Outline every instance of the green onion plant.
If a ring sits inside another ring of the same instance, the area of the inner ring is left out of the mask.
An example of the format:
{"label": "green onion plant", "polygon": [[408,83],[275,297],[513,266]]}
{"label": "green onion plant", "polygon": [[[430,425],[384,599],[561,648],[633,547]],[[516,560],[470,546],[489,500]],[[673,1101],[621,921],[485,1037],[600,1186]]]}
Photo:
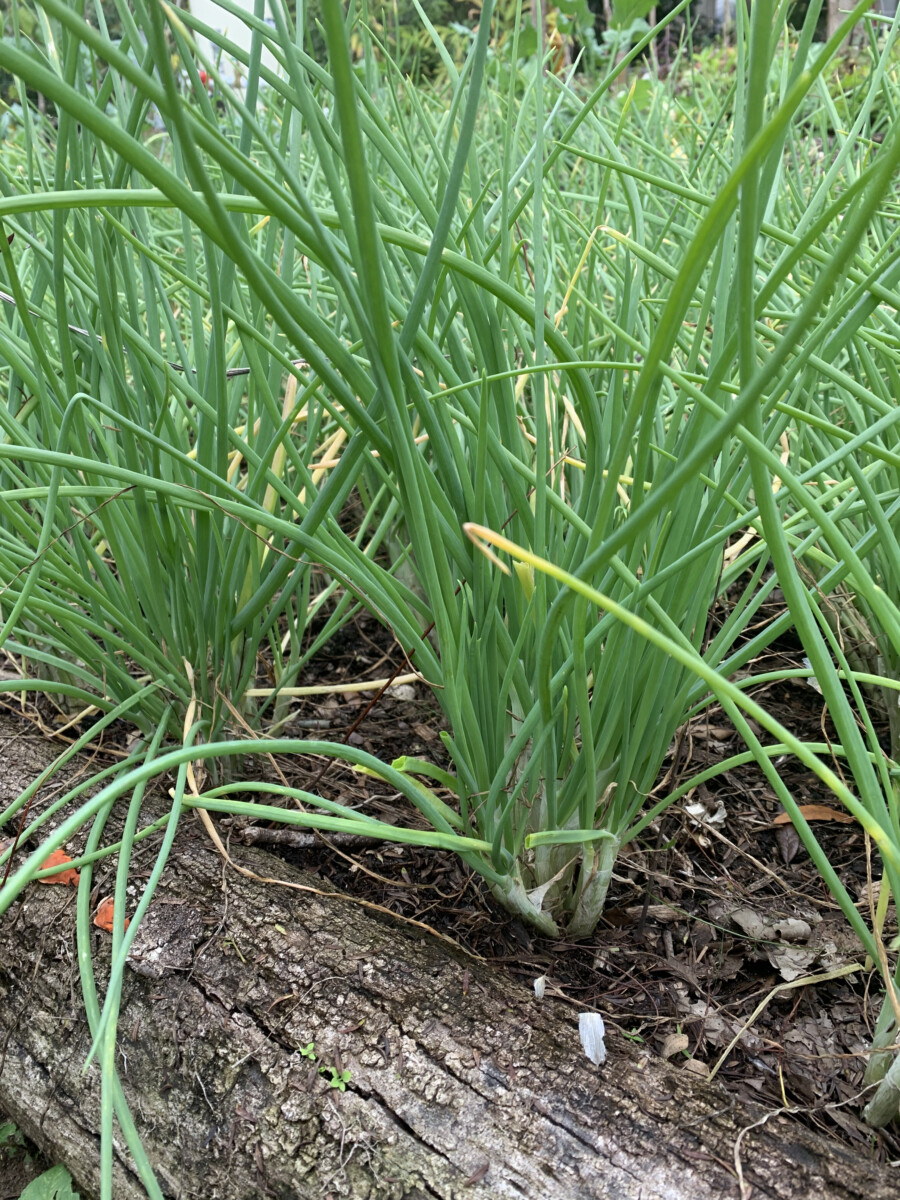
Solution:
{"label": "green onion plant", "polygon": [[[649,34],[602,80],[518,69],[517,34],[499,42],[489,0],[462,65],[434,38],[446,75],[435,89],[414,88],[370,39],[338,3],[321,7],[329,64],[313,61],[286,4],[255,5],[249,53],[184,11],[139,0],[119,5],[123,39],[110,41],[98,3],[89,20],[66,0],[38,0],[40,39],[19,27],[0,43],[0,64],[32,98],[16,115],[16,151],[0,162],[0,424],[0,643],[22,671],[0,689],[49,695],[83,731],[62,761],[120,717],[141,735],[129,757],[105,774],[32,815],[28,806],[43,778],[0,815],[0,824],[23,819],[28,856],[0,892],[0,913],[27,887],[47,853],[85,831],[78,919],[83,990],[103,1079],[103,1196],[111,1194],[113,1116],[118,1120],[150,1195],[159,1195],[115,1073],[115,1024],[125,958],[185,812],[244,814],[455,850],[501,901],[545,934],[588,937],[601,915],[617,853],[698,782],[653,792],[676,729],[715,700],[730,715],[794,822],[834,896],[891,985],[885,949],[834,872],[773,763],[791,751],[858,817],[882,854],[886,896],[900,885],[900,845],[891,761],[878,740],[864,688],[895,692],[893,427],[895,253],[889,218],[900,131],[879,116],[894,104],[893,29],[873,28],[869,79],[848,127],[827,86],[829,63],[868,5],[861,3],[824,47],[812,43],[821,4],[811,5],[797,41],[786,35],[787,5],[761,0],[738,18],[735,86],[719,101],[636,78]],[[360,604],[387,626],[444,711],[446,762],[380,760],[345,746],[277,738],[299,673]],[[408,826],[389,825],[293,787],[281,789],[294,810],[254,804],[257,754],[321,754],[383,777],[418,815]],[[748,665],[791,622],[798,629],[840,735],[830,748],[798,741],[749,697]],[[115,855],[121,901],[134,842],[163,830],[162,849],[128,932],[117,902],[111,980],[101,1001],[91,967],[88,911],[93,863]],[[883,647],[877,663],[848,656],[829,610],[849,596]],[[169,815],[141,825],[144,788],[168,772],[176,779]],[[199,34],[240,65],[241,88],[199,50]],[[759,608],[779,586],[790,612],[760,630]],[[354,489],[366,513],[354,535],[339,520]],[[127,795],[123,834],[103,840],[112,807]],[[810,131],[837,132],[820,159],[809,155]],[[710,617],[727,592],[724,624]]]}

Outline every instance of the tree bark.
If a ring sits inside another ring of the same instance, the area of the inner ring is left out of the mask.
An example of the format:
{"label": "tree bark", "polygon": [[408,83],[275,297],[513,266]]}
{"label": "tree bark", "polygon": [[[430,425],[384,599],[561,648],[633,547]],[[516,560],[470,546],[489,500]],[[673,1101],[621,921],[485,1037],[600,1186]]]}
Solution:
{"label": "tree bark", "polygon": [[[233,847],[233,860],[268,883],[228,869],[194,817],[188,817],[134,948],[119,1020],[119,1069],[124,1091],[165,1196],[186,1200],[352,1197],[356,1200],[568,1200],[655,1197],[713,1200],[740,1195],[734,1162],[739,1159],[749,1197],[886,1198],[896,1196],[896,1175],[778,1116],[752,1129],[765,1111],[736,1103],[722,1090],[679,1072],[612,1032],[607,1063],[597,1068],[582,1053],[575,1013],[560,1002],[538,1002],[530,990],[428,935],[376,915],[350,900],[320,894],[320,881],[254,847]],[[90,1039],[81,1008],[74,949],[74,893],[62,887],[31,887],[0,924],[0,1105],[54,1161],[65,1161],[83,1195],[96,1195],[98,1186],[99,1088],[97,1068],[82,1069]],[[0,788],[14,795],[24,769],[33,775],[49,755],[41,739],[19,735],[0,745]],[[145,1195],[123,1145],[116,1143],[115,1199],[131,1200]],[[97,980],[109,955],[109,936],[96,930]],[[331,1069],[351,1071],[344,1093],[328,1085]],[[314,1042],[315,1063],[302,1053]]]}

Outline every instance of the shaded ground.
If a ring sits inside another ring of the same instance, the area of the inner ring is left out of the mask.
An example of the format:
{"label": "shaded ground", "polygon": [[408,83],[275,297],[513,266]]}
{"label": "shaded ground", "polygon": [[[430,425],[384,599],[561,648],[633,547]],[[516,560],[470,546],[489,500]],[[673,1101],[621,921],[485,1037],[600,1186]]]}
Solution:
{"label": "shaded ground", "polygon": [[[592,939],[579,944],[546,940],[498,907],[483,884],[453,856],[406,846],[325,844],[325,838],[300,835],[301,845],[277,844],[277,852],[291,862],[400,916],[420,921],[525,982],[546,975],[548,993],[599,1012],[626,1035],[700,1074],[713,1071],[737,1097],[800,1110],[798,1119],[883,1162],[900,1158],[900,1137],[890,1131],[874,1134],[859,1118],[864,1056],[881,1001],[877,972],[838,973],[866,957],[790,825],[776,823],[782,807],[759,769],[752,764],[727,773],[694,792],[663,818],[648,838],[628,847],[619,860],[604,919]],[[342,697],[298,706],[297,720],[330,722],[314,736],[349,740],[387,760],[405,753],[441,760],[440,715],[424,688],[416,687],[405,700],[385,695],[354,729],[371,696]],[[814,828],[837,872],[869,918],[868,878],[880,879],[880,865],[861,828],[840,814],[825,789],[788,759],[778,766],[799,802],[825,809]],[[376,622],[364,615],[337,639],[309,682],[340,681],[386,674],[388,665],[409,670]],[[664,770],[683,778],[745,749],[720,710],[714,708],[686,729]],[[297,784],[347,802],[350,798],[379,818],[408,824],[411,815],[380,788],[334,766],[297,775],[297,763],[280,763]],[[820,741],[830,733],[822,698],[814,688],[802,681],[769,685],[759,697],[784,725],[807,740]],[[754,672],[800,666],[801,653],[787,640],[776,645]],[[264,841],[275,850],[265,830],[233,829],[233,836]],[[805,978],[830,974],[840,977],[807,985]],[[896,931],[892,908],[885,941]]]}
{"label": "shaded ground", "polygon": [[[547,994],[601,1013],[628,1038],[702,1076],[714,1071],[735,1097],[795,1111],[795,1118],[882,1163],[900,1159],[900,1139],[890,1131],[875,1134],[859,1120],[863,1056],[877,1015],[878,975],[860,970],[840,977],[840,970],[865,958],[790,826],[776,824],[781,807],[758,768],[747,765],[710,783],[674,808],[642,842],[628,847],[617,867],[604,921],[590,941],[575,944],[544,939],[496,906],[484,886],[453,855],[407,847],[365,843],[221,822],[231,840],[262,843],[286,860],[403,919],[420,922],[525,983],[546,975]],[[424,686],[385,696],[368,712],[371,693],[300,702],[284,734],[349,740],[388,761],[403,753],[441,760],[440,715]],[[349,682],[409,669],[388,635],[370,616],[362,615],[333,641],[303,684]],[[277,762],[289,781],[391,821],[409,823],[411,814],[378,782],[312,759]],[[713,709],[686,729],[664,770],[682,778],[743,749],[722,714]],[[831,818],[815,826],[835,868],[868,915],[867,876],[880,877],[878,861],[869,862],[861,828]],[[817,741],[829,732],[820,695],[801,682],[770,685],[763,698],[772,712],[798,735]],[[798,774],[788,780],[799,801],[834,807],[815,783]],[[799,664],[797,649],[786,642],[773,648],[766,669]],[[835,978],[807,985],[806,977],[829,974]]]}
{"label": "shaded ground", "polygon": [[11,1123],[5,1121],[0,1114],[0,1200],[18,1200],[23,1190],[52,1165],[40,1153]]}

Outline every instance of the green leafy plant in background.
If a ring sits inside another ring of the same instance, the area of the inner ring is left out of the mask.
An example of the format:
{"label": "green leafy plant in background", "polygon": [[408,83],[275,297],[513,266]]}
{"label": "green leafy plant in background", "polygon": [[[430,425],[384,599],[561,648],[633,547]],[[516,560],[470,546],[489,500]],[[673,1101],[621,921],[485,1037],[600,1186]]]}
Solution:
{"label": "green leafy plant in background", "polygon": [[[0,689],[56,697],[82,731],[59,765],[120,716],[141,734],[130,757],[26,819],[21,841],[30,851],[0,894],[4,912],[53,850],[81,836],[78,933],[82,988],[102,1078],[102,1195],[111,1195],[114,1117],[150,1196],[160,1195],[115,1074],[115,1029],[125,960],[186,810],[237,814],[456,850],[504,903],[546,933],[587,936],[599,918],[617,853],[704,776],[652,795],[675,729],[716,698],[749,746],[717,771],[757,759],[873,961],[882,953],[772,764],[791,751],[856,814],[881,851],[891,892],[900,879],[892,774],[872,731],[857,729],[861,682],[821,617],[818,598],[850,585],[894,634],[892,609],[814,488],[820,472],[835,503],[859,485],[849,467],[860,439],[837,437],[826,464],[795,465],[800,390],[829,375],[817,350],[835,332],[847,279],[862,290],[850,326],[871,349],[869,295],[893,295],[891,278],[872,278],[870,236],[900,160],[900,130],[890,130],[877,151],[823,175],[804,153],[803,123],[823,104],[822,71],[864,4],[815,58],[812,9],[797,46],[781,39],[784,9],[762,0],[739,26],[737,83],[728,105],[687,118],[666,90],[655,86],[641,107],[612,91],[618,66],[584,100],[551,73],[512,79],[492,51],[490,5],[462,68],[432,39],[447,73],[447,98],[398,87],[390,61],[350,58],[351,22],[335,4],[321,9],[330,67],[313,61],[281,4],[270,29],[258,4],[248,55],[185,12],[123,3],[120,45],[59,0],[41,0],[55,37],[43,51],[20,31],[0,44],[0,66],[56,107],[57,125],[23,109],[21,168],[0,167],[6,404],[0,409],[0,640],[25,670]],[[449,769],[405,758],[390,766],[354,748],[278,736],[299,672],[359,603],[389,627],[444,709]],[[841,733],[835,747],[798,743],[731,681],[787,623],[752,632],[761,603],[782,585]],[[391,825],[298,789],[254,783],[257,754],[327,755],[384,778],[429,828]],[[118,858],[110,982],[99,997],[90,958],[90,896],[95,863]],[[123,912],[134,843],[163,831],[158,857],[127,932]],[[193,46],[199,32],[241,62],[246,91],[233,93]],[[145,787],[160,776],[174,777],[170,815],[141,825]],[[367,513],[352,537],[337,520],[354,487]],[[891,86],[887,46],[875,57],[868,100]],[[20,821],[44,776],[1,815],[1,823]],[[506,575],[480,551],[491,544],[515,556]],[[727,589],[732,610],[714,634],[709,612]],[[125,828],[110,842],[103,830],[120,801]],[[300,803],[291,809],[252,802],[259,791]],[[845,760],[855,791],[823,759],[832,753]],[[850,145],[865,148],[866,108]],[[746,713],[773,737],[764,746]]]}
{"label": "green leafy plant in background", "polygon": [[[19,1200],[79,1200],[79,1194],[73,1189],[71,1176],[65,1166],[60,1164],[46,1170],[27,1184],[20,1194]],[[0,1164],[5,1156],[24,1156],[29,1159],[24,1136],[15,1124],[9,1121],[0,1121]]]}
{"label": "green leafy plant in background", "polygon": [[[362,59],[367,53],[390,63],[396,71],[419,81],[433,78],[442,72],[444,53],[449,53],[452,61],[457,62],[469,45],[471,20],[480,7],[460,0],[428,0],[424,7],[415,0],[374,0],[360,7],[360,25],[349,29],[349,45],[354,59]],[[305,48],[316,61],[325,62],[327,54],[322,25],[323,0],[313,0],[303,5]],[[296,6],[291,5],[290,14],[296,21]],[[427,13],[427,25],[421,20],[423,11]]]}
{"label": "green leafy plant in background", "polygon": [[79,1200],[79,1193],[73,1189],[71,1176],[64,1166],[59,1165],[52,1168],[34,1180],[22,1191],[19,1200]]}
{"label": "green leafy plant in background", "polygon": [[655,5],[649,0],[614,0],[610,10],[610,19],[608,28],[603,31],[602,38],[603,44],[613,59],[618,59],[636,42],[645,36],[650,28],[646,19]]}
{"label": "green leafy plant in background", "polygon": [[546,15],[550,44],[553,54],[549,63],[558,74],[564,64],[572,60],[577,45],[581,65],[589,70],[597,64],[598,44],[596,33],[596,17],[587,0],[560,0]]}

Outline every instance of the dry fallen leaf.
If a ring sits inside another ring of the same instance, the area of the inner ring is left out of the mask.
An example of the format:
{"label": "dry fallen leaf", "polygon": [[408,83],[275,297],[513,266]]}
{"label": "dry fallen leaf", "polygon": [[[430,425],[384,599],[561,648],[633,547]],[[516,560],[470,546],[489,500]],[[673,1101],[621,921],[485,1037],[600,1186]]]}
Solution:
{"label": "dry fallen leaf", "polygon": [[733,910],[729,915],[731,920],[751,939],[760,941],[774,938],[774,931],[761,914],[748,907],[740,907]]}
{"label": "dry fallen leaf", "polygon": [[773,922],[773,929],[782,942],[793,943],[808,943],[813,929],[808,922],[800,918],[788,917]]}
{"label": "dry fallen leaf", "polygon": [[799,850],[801,844],[799,836],[795,828],[790,825],[780,825],[775,832],[775,837],[783,862],[788,865],[792,862]]}
{"label": "dry fallen leaf", "polygon": [[765,947],[766,956],[773,967],[778,970],[783,979],[789,983],[808,973],[810,969],[820,956],[820,949],[797,946],[770,946]]}
{"label": "dry fallen leaf", "polygon": [[[833,821],[841,823],[851,823],[856,820],[852,815],[825,805],[815,804],[798,806],[802,816],[807,820]],[[788,813],[782,811],[773,821],[773,825],[786,825],[791,823],[791,819]]]}
{"label": "dry fallen leaf", "polygon": [[[41,884],[64,885],[78,885],[80,876],[76,869],[72,868],[62,870],[51,876],[36,880]],[[63,865],[72,861],[71,857],[67,855],[61,850],[54,850],[41,865],[39,869],[43,870]]]}
{"label": "dry fallen leaf", "polygon": [[689,1045],[689,1039],[687,1035],[680,1032],[670,1034],[666,1037],[661,1050],[661,1056],[665,1059],[669,1059],[687,1050]]}
{"label": "dry fallen leaf", "polygon": [[684,1062],[681,1070],[698,1076],[704,1079],[709,1077],[710,1068],[705,1062],[692,1058]]}
{"label": "dry fallen leaf", "polygon": [[[113,928],[114,908],[114,901],[112,897],[107,897],[101,900],[94,918],[94,925],[103,930],[111,933]],[[124,927],[127,931],[130,922],[127,917],[124,922]]]}

